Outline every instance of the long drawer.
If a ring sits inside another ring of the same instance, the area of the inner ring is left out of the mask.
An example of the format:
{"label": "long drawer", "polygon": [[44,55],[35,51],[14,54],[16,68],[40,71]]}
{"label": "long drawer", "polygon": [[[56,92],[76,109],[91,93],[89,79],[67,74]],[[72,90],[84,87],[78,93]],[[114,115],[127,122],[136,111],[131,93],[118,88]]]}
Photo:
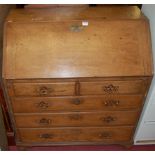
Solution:
{"label": "long drawer", "polygon": [[143,97],[140,95],[115,95],[109,96],[105,95],[103,96],[94,96],[96,97],[91,96],[87,96],[67,97],[39,97],[19,98],[21,97],[16,98],[12,98],[12,102],[13,110],[16,113],[27,113],[44,112],[63,111],[75,111],[80,110],[78,111],[85,110],[116,110],[133,109],[138,108],[141,106]]}
{"label": "long drawer", "polygon": [[134,125],[136,122],[139,115],[139,111],[120,111],[114,112],[116,111],[97,111],[95,112],[76,112],[56,113],[52,113],[47,114],[43,113],[37,114],[15,114],[15,119],[17,127],[21,128],[24,127],[30,128],[37,127],[58,127],[77,126],[103,126],[108,125],[106,126],[117,125]]}
{"label": "long drawer", "polygon": [[17,129],[18,133],[20,137],[20,141],[22,142],[29,143],[34,143],[45,142],[46,144],[52,142],[50,143],[56,142],[60,143],[71,142],[104,142],[115,142],[113,143],[125,141],[130,141],[133,133],[133,127],[131,126],[127,127],[119,126],[117,127],[86,127],[82,128],[80,127],[72,128],[68,127],[64,128],[60,128],[46,129],[47,128],[41,129],[31,129],[29,128]]}

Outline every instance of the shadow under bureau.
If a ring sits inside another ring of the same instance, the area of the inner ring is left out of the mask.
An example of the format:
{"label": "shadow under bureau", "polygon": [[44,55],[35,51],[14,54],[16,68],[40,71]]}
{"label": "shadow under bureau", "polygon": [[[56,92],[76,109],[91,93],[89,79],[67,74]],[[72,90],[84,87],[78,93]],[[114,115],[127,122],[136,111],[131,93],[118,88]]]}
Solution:
{"label": "shadow under bureau", "polygon": [[15,134],[17,146],[39,146],[62,145],[110,144],[132,145],[134,132],[153,76],[149,26],[148,21],[138,8],[133,6],[119,7],[101,7],[91,8],[85,7],[63,7],[48,9],[21,9],[13,10],[9,15],[6,21],[4,35],[3,70],[3,77],[4,89],[6,93],[6,98]]}

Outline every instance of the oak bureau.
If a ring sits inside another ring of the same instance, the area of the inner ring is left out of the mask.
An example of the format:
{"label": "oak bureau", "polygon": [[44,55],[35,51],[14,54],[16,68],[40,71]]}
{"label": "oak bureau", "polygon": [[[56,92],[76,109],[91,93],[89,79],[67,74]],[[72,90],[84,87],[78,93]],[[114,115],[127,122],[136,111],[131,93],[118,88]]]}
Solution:
{"label": "oak bureau", "polygon": [[118,144],[127,145],[132,145],[134,132],[149,88],[153,74],[149,21],[136,6],[125,6],[84,7],[54,7],[51,9],[18,9],[12,10],[6,20],[4,34],[3,69],[3,80],[6,97],[11,119],[15,134],[17,146],[21,147],[38,146],[63,145]]}

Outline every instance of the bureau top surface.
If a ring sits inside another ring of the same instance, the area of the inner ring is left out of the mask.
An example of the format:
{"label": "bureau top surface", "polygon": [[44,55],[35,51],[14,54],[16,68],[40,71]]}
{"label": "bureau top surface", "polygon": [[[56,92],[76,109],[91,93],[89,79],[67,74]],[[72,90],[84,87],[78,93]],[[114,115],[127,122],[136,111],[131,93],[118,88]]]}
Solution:
{"label": "bureau top surface", "polygon": [[12,11],[11,12],[7,19],[7,21],[14,22],[28,22],[47,21],[61,21],[76,20],[95,19],[140,19],[145,18],[141,11],[135,6],[126,6],[120,7],[122,6],[115,7],[117,6],[112,6],[94,7],[82,6],[84,7],[57,7],[42,9],[15,9]]}
{"label": "bureau top surface", "polygon": [[13,10],[9,15],[6,21],[4,35],[3,67],[3,78],[8,79],[45,78],[57,78],[92,77],[106,77],[129,76],[152,76],[152,62],[151,49],[149,25],[148,20],[145,18],[137,7],[98,7],[94,8],[84,7],[59,7],[61,8],[43,9],[21,9]]}

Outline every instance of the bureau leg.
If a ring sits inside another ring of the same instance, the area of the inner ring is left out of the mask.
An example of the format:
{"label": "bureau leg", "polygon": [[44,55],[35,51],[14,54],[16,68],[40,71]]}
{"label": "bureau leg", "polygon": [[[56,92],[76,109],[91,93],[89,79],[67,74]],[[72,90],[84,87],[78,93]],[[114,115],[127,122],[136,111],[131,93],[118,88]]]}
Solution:
{"label": "bureau leg", "polygon": [[132,144],[128,143],[130,144],[125,144],[123,145],[125,149],[130,150],[132,148],[133,144]]}
{"label": "bureau leg", "polygon": [[32,148],[31,147],[27,146],[17,146],[18,151],[28,151]]}

